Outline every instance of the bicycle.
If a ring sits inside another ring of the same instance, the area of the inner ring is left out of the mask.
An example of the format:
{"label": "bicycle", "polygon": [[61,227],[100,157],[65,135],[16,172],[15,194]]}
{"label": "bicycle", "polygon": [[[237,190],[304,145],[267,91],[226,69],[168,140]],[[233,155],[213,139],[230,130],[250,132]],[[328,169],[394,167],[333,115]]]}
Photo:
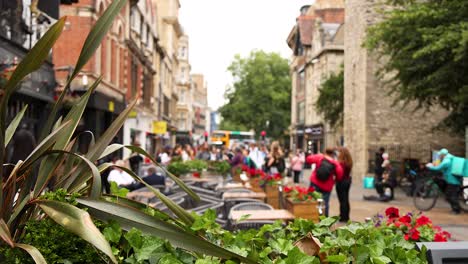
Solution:
{"label": "bicycle", "polygon": [[[413,197],[413,201],[416,208],[421,211],[428,211],[432,209],[435,205],[440,194],[444,192],[446,184],[445,180],[439,176],[439,174],[431,173],[426,179],[421,181],[416,184],[416,186]],[[460,185],[459,195],[458,196],[461,209],[468,212],[468,186]]]}

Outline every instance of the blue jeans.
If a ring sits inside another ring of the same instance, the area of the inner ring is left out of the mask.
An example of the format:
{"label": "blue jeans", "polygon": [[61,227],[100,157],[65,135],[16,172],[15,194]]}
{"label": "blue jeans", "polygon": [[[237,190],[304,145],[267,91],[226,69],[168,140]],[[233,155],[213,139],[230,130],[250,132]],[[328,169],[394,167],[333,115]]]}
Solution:
{"label": "blue jeans", "polygon": [[324,200],[325,208],[325,216],[328,217],[329,209],[329,204],[331,192],[326,192],[322,190],[316,185],[312,183],[310,183],[310,186],[314,187],[316,191],[317,191],[322,194],[322,199]]}

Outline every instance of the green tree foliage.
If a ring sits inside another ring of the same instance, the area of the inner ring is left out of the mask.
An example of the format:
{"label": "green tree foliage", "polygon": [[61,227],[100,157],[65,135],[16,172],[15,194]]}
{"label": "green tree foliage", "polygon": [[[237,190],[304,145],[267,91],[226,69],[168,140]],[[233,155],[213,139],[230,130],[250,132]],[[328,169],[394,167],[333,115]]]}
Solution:
{"label": "green tree foliage", "polygon": [[317,112],[323,115],[325,120],[332,126],[341,125],[343,120],[344,100],[344,73],[343,69],[338,73],[333,73],[323,82],[319,91],[319,96],[316,101],[315,105]]}
{"label": "green tree foliage", "polygon": [[460,133],[468,123],[468,1],[446,0],[442,1],[438,0],[417,1],[409,0],[394,0],[389,2],[393,5],[393,9],[384,13],[386,19],[370,28],[367,41],[367,47],[385,58],[380,74],[391,73],[392,78],[387,80],[398,99],[408,102],[413,101],[418,102],[418,108],[428,108],[434,105],[439,105],[452,112],[444,123]]}
{"label": "green tree foliage", "polygon": [[244,58],[236,54],[234,61],[228,68],[234,78],[233,86],[227,90],[225,96],[228,101],[226,105],[222,106],[219,110],[224,120],[230,124],[236,126],[245,126],[246,128],[253,129],[259,134],[260,131],[265,130],[269,136],[275,138],[280,137],[290,124],[291,92],[291,84],[288,61],[276,53],[267,53],[263,51],[252,51],[248,57]]}

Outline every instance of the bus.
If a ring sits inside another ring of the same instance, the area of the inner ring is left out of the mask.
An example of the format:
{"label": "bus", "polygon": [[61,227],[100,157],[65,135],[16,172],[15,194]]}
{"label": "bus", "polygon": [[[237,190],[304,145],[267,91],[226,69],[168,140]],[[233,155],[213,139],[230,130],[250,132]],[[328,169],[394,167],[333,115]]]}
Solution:
{"label": "bus", "polygon": [[223,145],[229,148],[231,146],[236,143],[241,144],[248,144],[254,142],[255,142],[255,133],[250,131],[236,131],[220,130],[216,130],[212,132],[211,137],[211,143],[215,145]]}

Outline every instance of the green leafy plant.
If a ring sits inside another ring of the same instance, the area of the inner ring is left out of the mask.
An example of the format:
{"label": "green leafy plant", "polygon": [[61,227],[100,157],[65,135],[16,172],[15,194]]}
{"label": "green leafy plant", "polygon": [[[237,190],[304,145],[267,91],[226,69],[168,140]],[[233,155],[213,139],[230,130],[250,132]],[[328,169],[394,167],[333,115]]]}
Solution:
{"label": "green leafy plant", "polygon": [[186,162],[188,166],[192,172],[196,172],[200,173],[204,170],[208,169],[208,164],[206,161],[202,160],[195,159]]}
{"label": "green leafy plant", "polygon": [[209,167],[208,170],[211,170],[224,176],[228,174],[231,168],[230,164],[226,161],[212,161],[209,163]]}
{"label": "green leafy plant", "polygon": [[177,162],[172,162],[167,166],[167,170],[171,173],[177,176],[182,176],[180,175],[186,174],[190,172],[190,167],[188,163],[181,161],[175,161]]}
{"label": "green leafy plant", "polygon": [[[82,155],[74,152],[77,141],[75,133],[90,97],[102,79],[100,77],[91,85],[86,93],[76,101],[66,115],[56,118],[62,106],[70,84],[89,60],[102,41],[116,16],[127,3],[127,0],[114,0],[108,7],[88,34],[74,69],[66,83],[64,90],[53,107],[48,120],[44,125],[40,142],[25,160],[14,165],[8,175],[4,167],[0,165],[0,239],[8,246],[25,250],[36,263],[46,263],[44,257],[35,246],[24,243],[25,226],[32,221],[54,221],[68,231],[88,242],[105,255],[110,262],[117,263],[111,247],[100,231],[94,224],[91,217],[105,221],[114,220],[120,223],[125,231],[137,227],[143,232],[166,239],[180,248],[225,259],[237,259],[247,263],[253,261],[208,242],[201,236],[188,231],[183,225],[194,221],[191,215],[154,188],[150,188],[155,194],[178,218],[169,220],[161,214],[147,214],[143,210],[146,206],[122,198],[108,197],[101,198],[102,185],[100,173],[111,166],[108,162],[97,167],[93,164],[98,160],[124,147],[147,157],[155,164],[159,165],[149,154],[139,147],[116,144],[109,145],[124,123],[137,101],[133,100],[94,144],[90,145],[88,152]],[[66,18],[62,18],[53,25],[27,54],[16,67],[0,90],[0,161],[5,159],[5,146],[11,139],[24,114],[25,108],[6,127],[6,112],[9,100],[13,93],[19,89],[19,83],[27,76],[39,68],[48,55],[51,49],[64,27]],[[167,173],[177,184],[195,200],[199,200],[198,196],[173,174]],[[61,190],[53,194],[43,194],[47,188],[52,191]],[[35,166],[39,167],[36,178],[33,174]],[[138,176],[131,172],[132,176],[137,180],[144,183]],[[74,202],[67,200],[70,194]]]}
{"label": "green leafy plant", "polygon": [[325,120],[333,127],[342,125],[343,120],[344,104],[344,70],[343,68],[337,73],[333,73],[321,84],[321,88],[319,90],[319,95],[315,104],[315,108],[317,109],[317,112],[323,115]]}

